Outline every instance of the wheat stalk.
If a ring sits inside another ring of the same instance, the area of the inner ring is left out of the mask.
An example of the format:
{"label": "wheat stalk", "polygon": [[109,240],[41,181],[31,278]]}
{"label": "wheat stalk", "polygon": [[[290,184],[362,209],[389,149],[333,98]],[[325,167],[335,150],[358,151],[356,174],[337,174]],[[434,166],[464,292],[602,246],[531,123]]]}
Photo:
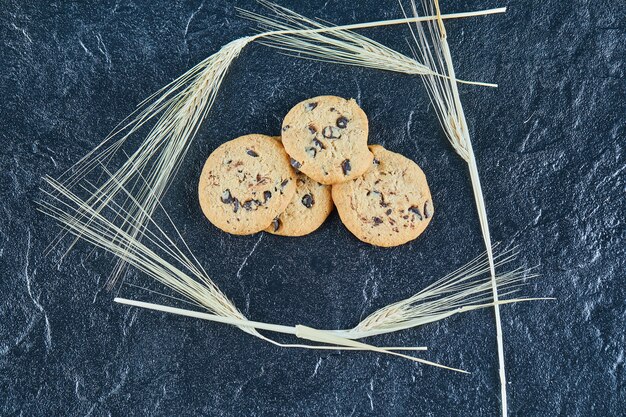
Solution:
{"label": "wheat stalk", "polygon": [[[166,211],[159,203],[182,245],[177,244],[151,216],[146,214],[139,201],[121,185],[120,189],[129,202],[143,215],[147,216],[151,228],[139,225],[128,211],[107,194],[100,197],[110,200],[106,212],[96,210],[53,178],[45,178],[52,191],[43,190],[50,200],[40,202],[40,211],[53,218],[68,232],[83,240],[106,250],[172,290],[192,304],[210,312],[203,313],[118,298],[117,302],[234,325],[252,335],[279,346],[318,349],[367,350],[401,357],[425,364],[458,371],[460,370],[395,352],[399,350],[420,350],[424,348],[398,347],[377,347],[352,340],[375,335],[415,327],[445,318],[458,313],[486,307],[478,303],[483,301],[484,282],[474,279],[485,272],[484,262],[478,258],[446,277],[436,282],[414,296],[377,311],[353,329],[332,331],[313,329],[303,325],[287,326],[249,321],[219,289],[199,263]],[[295,335],[300,338],[328,344],[324,346],[279,343],[259,333],[258,329]],[[500,278],[498,284],[509,288],[520,281],[522,274],[520,269]],[[129,216],[133,229],[126,232],[106,217],[116,218]],[[501,256],[500,263],[508,262],[513,256],[508,253]],[[134,234],[139,228],[144,242],[140,241]],[[505,303],[529,300],[521,298],[500,302]],[[93,192],[97,189],[89,184],[84,191]],[[399,310],[412,312],[398,315]],[[111,175],[104,166],[104,173]],[[86,215],[75,216],[80,212]]]}
{"label": "wheat stalk", "polygon": [[[417,36],[409,24],[412,35],[422,62],[434,72],[447,75],[449,78],[434,77],[430,74],[423,77],[424,83],[428,91],[432,103],[436,110],[440,123],[450,142],[457,152],[468,164],[473,191],[484,242],[489,263],[490,283],[495,315],[497,349],[498,353],[500,385],[501,389],[501,411],[503,417],[508,415],[505,365],[502,330],[499,306],[498,284],[496,274],[496,262],[494,258],[485,204],[476,161],[462,104],[460,98],[452,59],[447,40],[447,33],[442,19],[438,0],[422,0],[425,15],[436,14],[439,19],[424,24],[416,23]],[[414,17],[419,15],[415,1],[410,0]],[[429,35],[427,36],[423,26],[427,26]]]}
{"label": "wheat stalk", "polygon": [[[344,337],[351,338],[361,338],[413,328],[444,319],[460,313],[494,306],[495,304],[487,294],[491,292],[491,281],[488,275],[486,279],[484,275],[489,273],[488,257],[484,254],[461,268],[436,282],[409,298],[393,303],[378,310],[368,316],[351,330],[337,332]],[[516,293],[522,282],[536,276],[521,268],[498,275],[497,280],[498,288],[507,290],[501,295],[510,295]],[[546,300],[550,298],[517,298],[498,301],[498,305],[529,301]],[[500,255],[498,265],[502,265],[512,260],[515,256],[508,251]]]}
{"label": "wheat stalk", "polygon": [[[397,24],[401,20],[374,22],[366,24],[357,24],[341,26],[326,24],[307,18],[291,10],[273,3],[266,0],[257,1],[274,13],[274,17],[268,17],[246,10],[238,9],[241,16],[258,23],[265,31],[257,35],[255,39],[262,39],[260,43],[285,51],[289,55],[294,55],[331,63],[336,63],[415,75],[441,76],[429,68],[412,58],[398,52],[380,43],[352,31],[354,29],[379,26],[386,24]],[[494,84],[465,81],[461,82],[486,86],[495,86]],[[430,20],[434,17],[427,16],[422,18],[413,18],[414,22]],[[504,11],[500,8],[492,13]],[[411,19],[405,17],[405,23]]]}
{"label": "wheat stalk", "polygon": [[[160,115],[159,119],[138,148],[119,169],[109,176],[90,196],[85,202],[96,213],[103,211],[125,186],[133,190],[140,174],[145,178],[146,186],[139,189],[133,196],[141,203],[128,206],[129,215],[123,216],[120,229],[131,233],[135,237],[140,236],[143,229],[180,165],[200,125],[215,101],[219,88],[230,65],[251,39],[242,37],[228,44],[143,102],[129,121],[122,124],[100,145],[59,178],[59,182],[69,190],[83,183],[88,173],[98,167],[120,149],[122,144],[150,120]],[[112,286],[122,272],[122,261],[118,263],[109,281]],[[89,220],[89,215],[82,208],[74,214],[76,219]],[[55,242],[66,235],[62,233]],[[131,217],[135,223],[129,224]]]}
{"label": "wheat stalk", "polygon": [[[191,303],[208,311],[210,313],[201,313],[118,298],[118,302],[235,325],[245,332],[282,347],[292,347],[316,349],[366,350],[401,357],[416,362],[460,372],[465,371],[396,352],[398,350],[426,350],[422,347],[379,347],[355,341],[329,331],[314,329],[303,325],[287,326],[249,321],[219,289],[202,268],[193,254],[188,257],[150,216],[149,221],[157,230],[153,231],[143,228],[143,239],[155,249],[150,248],[131,234],[112,223],[102,212],[97,212],[77,196],[54,179],[45,178],[53,192],[42,190],[48,196],[50,201],[40,201],[39,210],[59,222],[63,229],[79,238],[108,251],[182,296]],[[279,343],[258,333],[258,329],[294,335],[299,338],[326,344],[327,346]],[[114,216],[129,215],[119,205],[112,204],[107,207]],[[88,213],[88,220],[77,220],[75,214],[80,210]],[[156,250],[164,253],[166,257],[159,255]],[[131,198],[132,203],[137,204],[136,200]]]}

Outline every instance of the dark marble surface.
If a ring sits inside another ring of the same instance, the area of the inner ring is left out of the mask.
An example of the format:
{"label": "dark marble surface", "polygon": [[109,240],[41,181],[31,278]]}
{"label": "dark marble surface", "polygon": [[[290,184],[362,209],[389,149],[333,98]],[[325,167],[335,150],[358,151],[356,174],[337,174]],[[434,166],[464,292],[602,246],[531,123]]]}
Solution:
{"label": "dark marble surface", "polygon": [[[225,1],[155,2],[46,2],[6,0],[0,4],[0,285],[0,414],[4,416],[119,415],[210,416],[492,416],[500,412],[493,311],[478,311],[413,330],[371,339],[379,345],[426,344],[432,349],[422,356],[473,372],[465,376],[374,354],[281,350],[230,327],[116,305],[103,287],[114,258],[82,244],[59,265],[63,247],[46,257],[43,251],[59,229],[34,209],[43,174],[59,175],[98,143],[143,98],[234,38],[252,33],[252,24],[236,17],[233,5]],[[466,166],[444,139],[419,78],[293,59],[259,45],[250,45],[231,68],[218,97],[164,203],[214,280],[248,316],[256,320],[331,328],[347,328],[378,307],[407,296],[483,251]],[[511,416],[619,416],[626,412],[625,344],[626,311],[624,195],[626,116],[626,6],[620,1],[476,1],[444,2],[446,12],[507,5],[508,14],[448,22],[451,47],[460,77],[499,82],[499,90],[463,86],[461,91],[476,149],[494,240],[519,247],[520,255],[513,266],[535,266],[542,276],[526,285],[524,295],[557,297],[557,301],[528,303],[502,307]],[[264,234],[240,238],[220,233],[203,219],[195,197],[196,180],[204,159],[220,142],[248,132],[278,133],[282,115],[297,101],[320,93],[356,97],[371,119],[371,140],[418,161],[429,177],[438,212],[424,236],[409,245],[385,250],[361,244],[346,231],[335,213],[316,234],[296,240]],[[341,23],[400,17],[396,2],[371,0],[363,2],[284,2],[301,13]],[[408,54],[406,27],[369,30],[364,33]],[[130,273],[127,282],[148,282],[141,274]],[[237,5],[261,11],[249,1]]]}

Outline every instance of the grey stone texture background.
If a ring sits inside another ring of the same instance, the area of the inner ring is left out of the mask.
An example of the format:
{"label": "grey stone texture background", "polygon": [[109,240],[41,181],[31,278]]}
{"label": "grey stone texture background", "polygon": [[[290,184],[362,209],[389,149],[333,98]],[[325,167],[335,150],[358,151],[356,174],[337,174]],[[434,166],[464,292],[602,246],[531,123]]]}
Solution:
{"label": "grey stone texture background", "polygon": [[[0,249],[0,415],[9,416],[493,416],[499,414],[499,387],[493,310],[480,310],[416,329],[370,339],[378,345],[429,345],[423,357],[471,371],[466,376],[372,353],[280,349],[227,326],[122,306],[111,301],[116,294],[156,301],[159,297],[124,286],[108,293],[103,287],[114,263],[113,257],[82,243],[60,262],[69,241],[45,257],[44,250],[59,228],[34,209],[44,175],[58,176],[101,141],[141,100],[231,40],[253,33],[254,25],[237,17],[234,5],[262,12],[254,1],[120,1],[56,2],[4,0],[0,6]],[[483,247],[466,166],[446,141],[418,77],[296,59],[254,43],[236,60],[164,203],[196,255],[223,291],[253,320],[345,329],[380,307],[410,295],[483,252]],[[556,297],[556,301],[532,302],[502,307],[511,416],[620,416],[626,411],[625,345],[626,311],[625,257],[626,5],[618,1],[563,1],[442,1],[445,13],[508,5],[507,14],[448,22],[449,40],[460,78],[498,82],[498,89],[463,86],[461,91],[475,147],[494,239],[521,252],[510,267],[533,267],[541,276],[526,283],[520,295]],[[283,115],[300,100],[323,93],[356,98],[370,118],[370,140],[415,160],[428,176],[436,207],[434,220],[419,240],[393,249],[374,248],[358,241],[344,228],[335,212],[315,234],[295,240],[264,234],[240,238],[219,232],[203,218],[196,197],[196,182],[204,160],[223,141],[248,133],[278,134]],[[401,17],[399,6],[392,0],[343,1],[280,2],[305,15],[341,24]],[[387,27],[361,32],[407,54],[407,27]],[[131,269],[125,281],[161,292],[165,289]]]}

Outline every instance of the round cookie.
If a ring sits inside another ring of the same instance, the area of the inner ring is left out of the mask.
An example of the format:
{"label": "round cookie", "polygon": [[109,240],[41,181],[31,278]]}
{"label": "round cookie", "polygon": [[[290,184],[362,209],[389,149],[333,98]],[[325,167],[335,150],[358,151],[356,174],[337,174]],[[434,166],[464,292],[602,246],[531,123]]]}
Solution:
{"label": "round cookie", "polygon": [[274,218],[283,212],[296,192],[295,174],[289,164],[289,158],[280,143],[268,136],[257,134],[251,134],[234,139],[219,146],[208,158],[201,173],[198,190],[200,203],[203,212],[212,224],[229,233],[240,235],[252,234],[263,230],[268,227]]}
{"label": "round cookie", "polygon": [[[284,212],[274,219],[266,231],[273,234],[285,236],[302,236],[311,233],[321,226],[333,209],[333,205],[330,186],[321,184],[301,173],[296,173],[296,193]],[[281,137],[275,137],[279,142]]]}
{"label": "round cookie", "polygon": [[282,142],[291,159],[292,166],[321,184],[334,184],[344,182],[360,176],[371,166],[372,156],[367,147],[368,129],[368,120],[366,115],[353,99],[348,100],[334,96],[319,96],[301,102],[294,106],[284,118],[282,129]]}
{"label": "round cookie", "polygon": [[400,245],[416,238],[423,232],[433,217],[434,209],[430,192],[424,173],[416,163],[400,154],[389,151],[378,145],[374,145],[369,147],[374,155],[371,169],[355,180],[332,186],[332,197],[344,225],[359,239],[373,245],[387,247]]}

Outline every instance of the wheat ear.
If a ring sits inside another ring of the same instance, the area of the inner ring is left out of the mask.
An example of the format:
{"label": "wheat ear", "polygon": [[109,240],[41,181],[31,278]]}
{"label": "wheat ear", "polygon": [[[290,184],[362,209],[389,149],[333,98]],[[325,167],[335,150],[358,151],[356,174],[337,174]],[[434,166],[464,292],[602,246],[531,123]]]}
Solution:
{"label": "wheat ear", "polygon": [[[423,348],[399,347],[378,347],[350,340],[409,328],[440,320],[458,313],[484,307],[488,304],[478,304],[484,291],[484,283],[475,279],[485,270],[478,258],[452,274],[436,282],[412,297],[384,308],[373,314],[354,329],[333,331],[312,329],[306,326],[286,326],[249,321],[218,288],[198,262],[167,213],[159,203],[182,245],[178,245],[152,217],[148,216],[151,228],[142,227],[141,236],[145,243],[133,236],[133,230],[127,232],[111,222],[108,217],[130,216],[130,224],[139,227],[127,210],[112,199],[105,212],[98,212],[57,181],[47,177],[51,191],[44,191],[51,200],[41,202],[40,210],[60,223],[63,229],[83,240],[108,251],[182,296],[192,304],[210,312],[206,313],[194,312],[119,298],[118,302],[235,325],[244,331],[278,346],[317,349],[367,350],[404,357],[392,351],[401,350],[418,350]],[[323,346],[279,343],[258,333],[258,329],[290,334],[301,338],[331,345]],[[521,271],[515,271],[510,275],[504,275],[497,283],[510,288],[517,284],[521,277]],[[121,187],[129,202],[137,206],[139,211],[143,211],[138,201],[125,188]],[[417,362],[457,370],[414,357],[406,357]],[[393,314],[401,304],[409,312],[402,315]],[[500,264],[510,260],[512,254],[501,255]],[[507,303],[528,300],[520,298],[500,302]],[[88,216],[76,217],[77,211],[84,211]],[[96,188],[92,186],[84,190],[91,193]]]}
{"label": "wheat ear", "polygon": [[[238,9],[241,16],[260,24],[261,28],[267,30],[255,36],[261,43],[281,50],[290,55],[295,55],[325,62],[336,63],[415,75],[422,75],[441,76],[416,60],[398,52],[378,42],[352,31],[354,29],[381,26],[389,24],[397,24],[402,20],[409,22],[410,18],[340,26],[325,24],[305,17],[287,8],[275,4],[266,0],[258,0],[259,3],[267,8],[273,13],[274,17],[268,17],[246,10]],[[496,85],[487,83],[464,81],[458,81],[464,83],[495,87]],[[432,20],[435,16],[413,19],[413,21]],[[502,9],[488,11],[484,14],[501,12]]]}
{"label": "wheat ear", "polygon": [[[457,152],[468,164],[473,192],[488,260],[495,318],[501,394],[501,409],[503,417],[508,416],[505,363],[496,271],[496,264],[492,250],[492,246],[486,209],[475,156],[473,150],[468,127],[458,89],[455,72],[447,40],[447,33],[442,19],[438,0],[422,0],[423,8],[426,15],[435,14],[439,19],[424,24],[416,23],[417,36],[409,24],[412,35],[417,46],[422,63],[434,72],[446,74],[449,78],[435,77],[428,75],[423,77],[424,82],[443,129],[451,144]],[[411,0],[413,16],[419,15],[415,1]],[[423,25],[427,26],[430,37],[430,44],[424,30]]]}
{"label": "wheat ear", "polygon": [[[348,331],[338,331],[340,335],[349,338],[360,338],[398,331],[420,326],[447,318],[460,313],[495,306],[489,294],[492,292],[489,261],[486,252],[460,268],[444,277],[412,296],[384,307],[371,314],[363,320],[354,328]],[[502,274],[495,278],[499,289],[506,290],[501,295],[511,295],[517,292],[522,282],[537,276],[528,271],[520,268]],[[515,252],[510,250],[502,253],[496,257],[496,265],[501,266],[511,261],[515,256]],[[516,298],[496,302],[500,305],[528,301],[546,300],[550,298]]]}
{"label": "wheat ear", "polygon": [[[116,299],[123,303],[235,325],[244,331],[261,339],[283,347],[292,347],[318,349],[366,350],[400,357],[428,365],[460,372],[467,372],[419,358],[398,353],[397,350],[425,350],[421,347],[379,347],[352,340],[325,330],[319,330],[300,325],[287,326],[249,321],[218,288],[193,256],[187,256],[150,216],[149,221],[157,230],[153,231],[143,228],[142,238],[155,249],[151,249],[132,235],[132,233],[123,230],[108,220],[104,213],[98,212],[61,184],[52,178],[45,178],[53,192],[44,191],[51,201],[40,201],[39,210],[58,221],[64,230],[86,241],[111,253],[181,295],[192,304],[207,310],[208,314],[138,302],[132,300]],[[258,333],[257,329],[266,330],[280,333],[292,334],[299,338],[325,344],[326,346],[282,344]],[[114,202],[108,206],[108,211],[115,216],[128,215],[121,207]],[[81,220],[74,216],[78,210],[83,210],[89,215]],[[169,259],[159,255],[157,251],[163,252]],[[133,205],[138,203],[135,199],[131,198]]]}
{"label": "wheat ear", "polygon": [[[131,190],[139,188],[133,195],[140,204],[130,204],[128,210],[136,224],[129,224],[130,216],[123,216],[120,228],[131,233],[135,237],[139,236],[180,165],[202,121],[214,103],[222,81],[230,65],[251,39],[242,37],[226,45],[215,54],[207,58],[183,75],[141,103],[139,109],[126,121],[116,128],[104,142],[75,165],[73,169],[60,177],[59,183],[69,190],[84,183],[87,174],[104,164],[114,153],[118,152],[123,143],[154,117],[161,116],[136,151],[130,155],[120,168],[108,176],[106,180],[94,190],[85,202],[96,213],[102,211],[125,187]],[[122,262],[118,262],[110,278],[109,284],[113,285],[122,272]],[[90,220],[87,212],[81,208],[75,215],[76,219]],[[136,186],[140,182],[138,175],[146,179],[146,186]],[[62,233],[58,236],[57,243],[66,233]]]}

